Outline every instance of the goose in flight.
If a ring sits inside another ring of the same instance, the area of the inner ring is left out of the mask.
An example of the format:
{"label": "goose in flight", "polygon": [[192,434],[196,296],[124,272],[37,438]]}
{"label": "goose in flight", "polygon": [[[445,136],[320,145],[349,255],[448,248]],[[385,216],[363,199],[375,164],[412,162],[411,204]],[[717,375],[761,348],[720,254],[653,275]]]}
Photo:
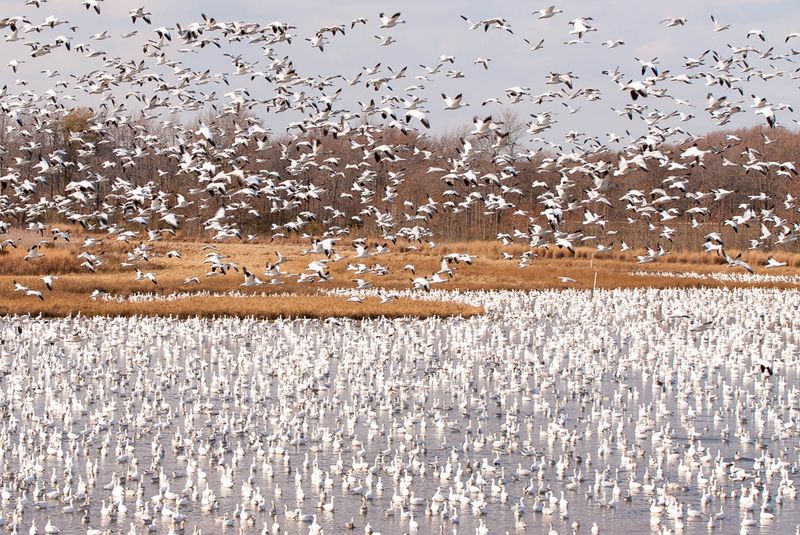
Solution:
{"label": "goose in flight", "polygon": [[786,267],[788,264],[788,262],[781,262],[777,260],[770,256],[767,260],[765,267],[769,269],[771,268],[775,268]]}
{"label": "goose in flight", "polygon": [[754,111],[754,114],[758,115],[762,115],[766,120],[769,128],[775,128],[777,125],[777,119],[775,114],[771,106],[767,105],[763,105]]}
{"label": "goose in flight", "polygon": [[287,258],[279,251],[275,251],[276,259],[276,261],[272,264],[275,266],[279,266],[287,261]]}
{"label": "goose in flight", "polygon": [[264,283],[256,276],[252,273],[243,265],[242,271],[244,276],[244,282],[239,285],[243,287],[247,287],[258,286]]}
{"label": "goose in flight", "polygon": [[151,282],[155,285],[157,285],[156,275],[152,272],[143,272],[138,268],[135,269],[136,275],[135,280],[139,281],[140,280],[147,280]]}
{"label": "goose in flight", "polygon": [[42,293],[42,292],[30,289],[29,289],[25,292],[25,296],[36,297],[42,301],[44,301],[44,297]]}
{"label": "goose in flight", "polygon": [[102,290],[98,289],[94,289],[90,295],[91,300],[96,300],[102,298],[103,298],[109,295],[108,293]]}
{"label": "goose in flight", "polygon": [[558,73],[550,72],[547,76],[546,84],[556,85],[562,83],[570,89],[574,88],[573,87],[573,80],[579,78],[571,72],[563,73]]}
{"label": "goose in flight", "polygon": [[412,118],[416,119],[426,128],[430,129],[430,123],[425,112],[421,110],[415,109],[409,109],[405,115],[405,122],[408,124]]}
{"label": "goose in flight", "polygon": [[451,267],[450,269],[449,262],[448,258],[442,256],[440,263],[440,270],[435,274],[442,275],[447,275],[451,278],[453,275],[453,271]]}
{"label": "goose in flight", "polygon": [[485,70],[488,70],[488,65],[491,60],[490,58],[485,58],[479,57],[472,63],[474,64],[483,66]]}
{"label": "goose in flight", "polygon": [[[632,100],[635,101],[641,97],[643,98],[648,96],[649,92],[648,87],[644,82],[637,80],[632,80],[624,84],[619,85],[620,90],[629,92]],[[630,111],[629,114],[630,117]]]}
{"label": "goose in flight", "polygon": [[381,41],[380,46],[389,46],[397,42],[394,38],[394,37],[390,35],[386,36],[374,35],[376,36],[373,36]]}
{"label": "goose in flight", "polygon": [[402,13],[398,12],[392,15],[386,15],[383,13],[379,13],[380,24],[379,28],[392,28],[400,24],[405,23],[405,20],[400,19],[401,14]]}
{"label": "goose in flight", "polygon": [[715,32],[719,32],[727,30],[730,28],[730,25],[723,25],[719,23],[713,15],[711,15],[710,18],[714,25],[713,31]]}
{"label": "goose in flight", "polygon": [[380,299],[380,304],[385,304],[390,302],[399,298],[399,294],[395,293],[388,294],[382,291],[379,293]]}
{"label": "goose in flight", "polygon": [[687,17],[669,17],[660,21],[660,24],[666,23],[667,27],[684,26],[687,21]]}
{"label": "goose in flight", "polygon": [[201,136],[213,146],[216,146],[215,137],[210,127],[204,123],[200,123],[197,132],[196,130],[196,135]]}
{"label": "goose in flight", "polygon": [[324,52],[324,46],[326,42],[323,35],[318,34],[310,38],[306,38],[307,41],[309,41],[312,47],[317,48],[322,52]]}
{"label": "goose in flight", "polygon": [[19,65],[25,63],[25,61],[23,60],[19,60],[13,59],[9,61],[7,65],[12,68],[13,73],[17,73],[17,69]]}
{"label": "goose in flight", "polygon": [[557,14],[563,13],[563,10],[556,8],[553,4],[546,7],[538,10],[531,14],[538,15],[538,19],[545,19],[550,18]]}
{"label": "goose in flight", "polygon": [[13,282],[15,288],[14,289],[15,292],[24,292],[30,289],[30,288],[19,283],[15,280],[11,281]]}
{"label": "goose in flight", "polygon": [[27,261],[32,260],[37,258],[41,258],[45,255],[39,252],[39,246],[40,245],[36,244],[29,248],[28,253],[24,256],[23,260]]}
{"label": "goose in flight", "polygon": [[488,133],[492,130],[499,127],[492,121],[492,116],[490,116],[483,118],[476,116],[473,119],[473,123],[474,127],[470,134],[473,135],[482,135]]}
{"label": "goose in flight", "polygon": [[572,242],[566,237],[559,237],[555,240],[555,244],[560,248],[565,248],[569,251],[574,255],[577,253]]}
{"label": "goose in flight", "polygon": [[60,277],[49,275],[48,275],[41,277],[41,278],[48,290],[51,291],[53,290],[53,286],[54,282]]}
{"label": "goose in flight", "polygon": [[448,278],[442,277],[441,273],[436,272],[427,280],[432,284],[437,284],[446,283],[450,281],[450,277],[452,277],[452,273],[451,275],[450,273]]}
{"label": "goose in flight", "polygon": [[530,41],[525,38],[522,40],[530,46],[529,51],[536,51],[542,49],[544,44],[544,39],[539,40],[536,44],[534,44]]}
{"label": "goose in flight", "polygon": [[354,279],[353,282],[355,282],[357,285],[355,289],[358,290],[363,290],[368,289],[372,287],[371,283],[363,279]]}
{"label": "goose in flight", "polygon": [[597,29],[591,26],[589,21],[593,21],[592,17],[579,17],[570,21],[569,23],[574,28],[568,33],[571,35],[577,35],[580,41],[585,33],[597,31]]}
{"label": "goose in flight", "polygon": [[91,10],[92,9],[98,14],[100,14],[100,2],[103,0],[82,0],[82,4],[87,10]]}
{"label": "goose in flight", "polygon": [[448,261],[453,261],[457,263],[464,263],[468,265],[472,265],[472,263],[479,257],[465,253],[455,253],[451,253],[442,257]]}
{"label": "goose in flight", "polygon": [[[321,240],[315,239],[312,242],[312,248],[306,252],[312,254],[325,254],[326,258],[331,258],[335,252],[333,248],[336,241],[334,238],[326,238]],[[278,265],[286,260],[281,260],[281,254],[278,257],[279,260]]]}
{"label": "goose in flight", "polygon": [[466,103],[462,103],[462,94],[460,93],[453,98],[448,97],[445,93],[442,93],[441,96],[445,103],[445,110],[454,110],[470,105]]}
{"label": "goose in flight", "polygon": [[308,264],[307,270],[312,272],[322,280],[329,280],[330,278],[327,269],[327,265],[330,260],[324,259],[326,260],[319,260],[313,261]]}
{"label": "goose in flight", "polygon": [[418,290],[423,290],[429,293],[430,289],[430,281],[425,277],[417,277],[412,279],[412,285],[413,289]]}
{"label": "goose in flight", "polygon": [[367,246],[362,243],[358,243],[356,246],[356,255],[352,258],[359,259],[367,258],[374,255],[370,252]]}
{"label": "goose in flight", "polygon": [[728,254],[724,252],[724,257],[729,267],[735,268],[739,267],[743,268],[751,274],[755,273],[752,268],[748,263],[741,259],[741,253],[734,258]]}
{"label": "goose in flight", "polygon": [[481,26],[481,22],[474,22],[467,17],[461,14],[461,18],[465,21],[466,21],[471,31],[477,29]]}
{"label": "goose in flight", "polygon": [[138,19],[140,18],[146,22],[147,24],[151,24],[151,12],[146,11],[144,7],[139,7],[129,11],[129,15],[132,19],[132,22],[135,24]]}
{"label": "goose in flight", "polygon": [[654,58],[648,61],[644,60],[634,57],[635,60],[638,61],[641,66],[641,74],[644,75],[649,68],[653,75],[658,76],[658,70],[657,66],[658,62],[658,58]]}
{"label": "goose in flight", "polygon": [[482,20],[479,24],[483,25],[485,33],[489,28],[493,28],[506,31],[513,34],[513,32],[508,22],[505,18],[497,17]]}
{"label": "goose in flight", "polygon": [[172,37],[169,29],[165,27],[162,26],[155,29],[152,31],[154,32],[158,35],[160,39],[166,39],[167,41],[171,41]]}
{"label": "goose in flight", "polygon": [[37,297],[43,302],[44,298],[41,292],[34,290],[30,289],[30,288],[19,283],[15,280],[12,280],[15,287],[14,292],[23,292],[26,296]]}

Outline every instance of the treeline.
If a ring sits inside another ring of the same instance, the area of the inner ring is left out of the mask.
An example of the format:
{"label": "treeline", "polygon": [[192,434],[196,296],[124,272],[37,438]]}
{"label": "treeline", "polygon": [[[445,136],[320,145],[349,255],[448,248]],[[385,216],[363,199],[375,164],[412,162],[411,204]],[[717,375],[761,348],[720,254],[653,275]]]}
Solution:
{"label": "treeline", "polygon": [[[524,123],[509,113],[500,122],[504,136],[469,137],[468,130],[444,135],[423,135],[413,130],[348,125],[349,132],[293,130],[294,136],[272,134],[260,120],[244,111],[219,117],[208,115],[185,127],[179,119],[109,119],[82,108],[64,114],[56,128],[10,128],[12,119],[0,114],[3,175],[0,179],[0,208],[4,220],[23,227],[33,220],[54,223],[67,218],[90,226],[100,213],[108,222],[131,228],[130,219],[156,201],[172,205],[179,193],[192,204],[182,208],[179,233],[190,238],[208,235],[203,222],[221,207],[244,234],[291,234],[291,222],[315,214],[317,218],[302,226],[302,232],[320,235],[328,229],[378,237],[402,228],[420,227],[418,236],[436,241],[492,239],[503,233],[524,241],[532,226],[549,227],[542,210],[554,201],[564,210],[560,230],[596,237],[587,244],[651,246],[679,249],[700,247],[710,231],[722,234],[728,247],[745,248],[762,234],[762,220],[772,217],[770,247],[782,228],[797,224],[797,208],[786,198],[797,197],[797,180],[792,165],[800,136],[795,130],[754,128],[729,132],[716,132],[696,141],[699,150],[710,150],[700,161],[680,155],[692,144],[648,146],[627,139],[605,147],[586,139],[558,147],[527,143]],[[214,147],[200,158],[202,170],[186,171],[194,150],[188,140],[202,121],[216,132]],[[633,161],[647,151],[646,170],[635,168],[617,176],[621,159]],[[751,208],[758,216],[735,228],[724,223]],[[641,190],[646,200],[634,209],[624,197],[631,190]],[[585,210],[601,215],[606,226],[583,225]],[[379,144],[394,148],[394,158],[376,156],[372,149]],[[151,229],[168,226],[154,218],[140,225]],[[722,189],[733,192],[716,201],[711,191]],[[375,226],[378,217],[394,226]],[[473,145],[466,156],[464,138]],[[665,226],[677,232],[663,236]],[[794,241],[780,246],[792,250]]]}

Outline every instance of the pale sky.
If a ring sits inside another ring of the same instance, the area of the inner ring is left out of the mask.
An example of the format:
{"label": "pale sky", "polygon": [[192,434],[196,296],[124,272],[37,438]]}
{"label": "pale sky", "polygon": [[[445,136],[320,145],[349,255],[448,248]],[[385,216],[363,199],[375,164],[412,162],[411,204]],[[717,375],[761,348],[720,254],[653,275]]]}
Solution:
{"label": "pale sky", "polygon": [[[563,133],[570,129],[602,136],[606,132],[644,133],[647,124],[618,117],[610,108],[623,108],[631,99],[600,71],[619,67],[623,81],[643,78],[636,57],[648,60],[658,56],[659,68],[674,74],[710,71],[714,61],[709,54],[703,67],[688,72],[683,66],[684,56],[695,57],[709,48],[725,58],[732,54],[729,46],[751,45],[760,52],[774,45],[773,56],[790,52],[792,46],[800,50],[800,38],[783,43],[788,33],[800,30],[800,2],[772,0],[740,0],[649,2],[579,0],[555,3],[565,12],[541,21],[532,12],[548,4],[527,1],[487,2],[478,1],[436,2],[418,0],[395,3],[350,0],[322,2],[300,0],[288,3],[186,1],[105,0],[100,15],[84,10],[79,0],[49,0],[38,9],[19,0],[0,2],[3,16],[24,15],[35,25],[51,14],[70,23],[21,37],[42,43],[53,42],[58,35],[71,36],[73,45],[84,42],[111,55],[130,60],[142,60],[142,42],[156,38],[153,28],[202,21],[201,12],[223,21],[270,22],[279,19],[297,27],[293,44],[275,44],[276,57],[291,56],[300,76],[341,74],[351,79],[363,67],[381,63],[396,70],[408,66],[407,77],[393,84],[394,94],[403,97],[407,86],[419,83],[427,88],[417,94],[427,97],[433,133],[470,125],[473,115],[500,115],[497,103],[481,107],[482,100],[496,96],[505,101],[504,89],[514,86],[530,87],[533,95],[564,87],[545,84],[547,72],[571,72],[579,77],[574,88],[598,88],[603,99],[591,103],[580,97],[567,103],[578,112],[571,115],[561,99],[540,105],[529,101],[510,107],[526,119],[531,113],[552,112],[557,125],[543,136],[555,142],[563,142]],[[752,113],[750,93],[766,98],[773,103],[794,104],[799,84],[790,77],[798,66],[787,60],[761,59],[753,52],[748,57],[749,66],[762,71],[784,70],[785,74],[765,82],[757,78],[744,82],[745,96],[718,86],[706,87],[703,80],[694,80],[690,87],[678,82],[660,82],[672,96],[690,101],[696,108],[679,105],[671,99],[649,97],[638,102],[665,113],[676,110],[694,114],[696,118],[681,124],[676,117],[665,123],[699,135],[716,127],[704,109],[706,92],[742,101],[744,111],[726,129],[762,123],[763,118]],[[40,58],[30,58],[30,48],[21,42],[0,42],[0,83],[8,85],[10,95],[27,89],[14,84],[23,79],[38,93],[50,88],[55,81],[103,67],[101,58],[88,59],[62,48]],[[181,43],[174,39],[166,54],[196,70],[232,71],[231,61],[222,53],[241,54],[259,70],[267,68],[259,45],[208,47],[199,52],[180,53]],[[274,90],[262,81],[230,76],[230,88],[218,83],[197,88],[205,92],[216,91],[218,96],[237,87],[248,88],[255,97],[271,96]],[[347,24],[347,35],[332,37],[322,53],[306,40],[319,26]],[[590,44],[564,45],[571,38],[569,20],[578,17],[592,17],[596,30],[583,38]],[[338,106],[357,111],[356,101],[385,95],[363,88],[363,80],[359,87],[346,87]],[[460,14],[475,21],[496,16],[507,19],[514,33],[491,29],[470,31]],[[430,82],[413,79],[424,72],[420,64],[434,66],[441,54],[455,55],[456,65],[446,64]],[[463,94],[470,106],[457,111],[444,111],[440,93]],[[406,23],[392,29],[379,29],[378,12],[401,12]],[[152,26],[139,21],[133,25],[127,11],[142,4],[152,13]],[[288,118],[262,114],[274,131],[280,131]],[[670,28],[658,21],[667,17],[687,17],[687,25]],[[781,111],[777,122],[786,127],[795,127],[793,112]],[[374,36],[391,34],[398,43],[383,48]],[[544,48],[531,53],[523,40],[544,41]],[[763,29],[768,41],[745,37],[751,29]],[[731,29],[714,33],[710,15]],[[453,80],[443,74],[452,68],[464,72],[464,78]],[[623,40],[625,44],[611,50],[601,45],[605,40]],[[15,75],[6,64],[13,59],[25,61]],[[90,36],[107,29],[113,37],[99,42]],[[350,30],[350,20],[366,16],[368,23]],[[488,71],[473,62],[476,57],[491,58]],[[56,68],[60,75],[47,79],[39,71]],[[171,72],[150,58],[147,63],[158,72]],[[77,94],[79,103],[97,105],[93,98]],[[120,34],[135,29],[140,33],[131,39],[121,39]]]}

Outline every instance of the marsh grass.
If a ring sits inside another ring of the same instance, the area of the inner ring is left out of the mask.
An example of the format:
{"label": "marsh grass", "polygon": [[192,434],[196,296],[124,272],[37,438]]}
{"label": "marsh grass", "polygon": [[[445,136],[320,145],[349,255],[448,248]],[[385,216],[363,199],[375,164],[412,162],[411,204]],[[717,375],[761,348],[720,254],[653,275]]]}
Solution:
{"label": "marsh grass", "polygon": [[320,295],[310,296],[270,296],[226,297],[194,296],[168,301],[123,302],[94,300],[85,295],[54,291],[44,300],[17,297],[0,302],[0,314],[28,314],[46,317],[61,317],[79,314],[85,316],[169,316],[182,318],[193,317],[215,317],[219,316],[252,317],[267,319],[284,318],[313,318],[346,317],[358,319],[382,317],[443,317],[460,316],[467,317],[482,313],[483,309],[459,303],[399,299],[383,305],[378,298],[366,298],[362,304],[348,302],[342,297]]}
{"label": "marsh grass", "polygon": [[[302,255],[305,243],[239,243],[215,244],[214,248],[240,266],[240,271],[231,270],[225,275],[206,277],[209,265],[202,263],[210,249],[202,242],[156,242],[156,256],[152,261],[136,263],[141,270],[155,272],[159,284],[135,280],[134,268],[119,265],[126,257],[123,244],[103,248],[105,263],[97,273],[87,273],[76,256],[82,249],[74,243],[43,250],[44,258],[23,262],[25,251],[13,250],[0,257],[0,313],[28,313],[61,316],[78,313],[89,315],[170,315],[182,317],[193,315],[209,316],[304,317],[447,316],[476,314],[477,310],[464,304],[404,299],[381,305],[371,299],[362,304],[346,303],[346,298],[321,295],[327,290],[355,287],[354,278],[364,278],[377,287],[392,290],[409,288],[412,274],[402,268],[408,264],[415,265],[417,276],[429,275],[439,270],[442,256],[452,252],[468,253],[477,257],[472,265],[451,264],[455,277],[435,288],[457,290],[531,290],[557,288],[591,288],[596,271],[598,288],[679,287],[741,287],[764,286],[795,289],[799,286],[786,283],[751,283],[633,275],[631,271],[709,272],[732,272],[718,255],[699,252],[673,252],[650,264],[637,264],[635,257],[645,251],[597,253],[591,248],[578,248],[574,254],[559,248],[540,249],[529,267],[521,269],[516,258],[528,248],[517,244],[507,248],[496,242],[445,243],[434,249],[424,246],[417,250],[399,243],[392,253],[359,260],[348,258],[330,265],[331,281],[299,285],[289,278],[285,284],[243,288],[241,268],[245,266],[267,283],[264,266],[275,259],[275,251],[280,250],[289,260],[281,267],[288,273],[300,273],[319,255]],[[89,295],[95,289],[122,296],[140,293],[166,294],[203,291],[219,293],[235,290],[245,294],[272,294],[267,297],[195,297],[173,301],[116,303],[90,300]],[[760,273],[783,275],[800,275],[800,255],[746,251],[742,256]],[[388,276],[356,275],[347,269],[347,263],[381,264],[391,270]],[[13,280],[45,293],[45,302],[13,291]],[[767,270],[762,267],[769,255],[790,264],[784,268]],[[54,292],[47,292],[40,278],[45,274],[59,275]],[[352,257],[352,247],[343,241],[337,244],[338,253]],[[169,259],[162,255],[173,249],[180,250],[182,259]],[[184,279],[197,276],[201,284],[185,285]],[[572,277],[577,283],[562,283],[558,276]],[[514,254],[514,260],[502,260],[502,251]]]}

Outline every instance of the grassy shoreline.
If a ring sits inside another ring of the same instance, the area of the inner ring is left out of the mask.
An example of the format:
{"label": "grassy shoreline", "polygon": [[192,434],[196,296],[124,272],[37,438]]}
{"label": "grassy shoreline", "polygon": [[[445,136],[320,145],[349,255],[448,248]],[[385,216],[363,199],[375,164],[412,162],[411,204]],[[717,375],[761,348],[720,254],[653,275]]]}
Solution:
{"label": "grassy shoreline", "polygon": [[[520,268],[517,258],[526,248],[516,245],[507,249],[495,242],[447,243],[433,249],[408,250],[362,259],[353,259],[352,247],[341,241],[336,250],[346,258],[330,265],[331,281],[299,284],[287,277],[285,284],[242,287],[242,271],[231,270],[225,275],[207,277],[208,265],[203,263],[208,250],[199,242],[156,242],[152,261],[135,264],[143,271],[155,273],[158,283],[135,280],[134,266],[121,266],[126,259],[122,244],[104,248],[104,264],[97,273],[90,273],[80,266],[78,238],[71,243],[43,249],[44,258],[24,261],[24,248],[10,250],[0,257],[0,314],[40,314],[51,317],[79,314],[90,316],[170,315],[179,317],[248,316],[263,318],[292,317],[326,318],[331,317],[371,318],[380,316],[395,317],[468,316],[481,313],[480,309],[461,303],[401,298],[382,305],[377,298],[367,298],[363,304],[348,302],[346,297],[325,295],[328,290],[356,287],[352,279],[363,278],[375,287],[392,291],[410,288],[411,273],[403,268],[410,263],[416,267],[416,276],[430,275],[440,269],[441,255],[453,252],[468,253],[477,257],[472,265],[450,264],[455,274],[447,283],[434,285],[436,289],[467,290],[538,290],[558,288],[590,289],[596,274],[599,289],[655,287],[762,287],[798,289],[800,285],[787,282],[749,282],[657,276],[656,272],[745,273],[720,264],[715,255],[691,252],[668,255],[653,264],[637,264],[634,253],[592,254],[592,248],[579,249],[574,256],[562,250],[541,250],[528,267]],[[265,282],[264,265],[275,260],[275,251],[279,250],[288,258],[282,269],[289,273],[299,273],[321,255],[302,255],[304,245],[295,243],[271,244],[214,244],[214,248],[241,268],[246,267]],[[166,294],[203,291],[221,293],[235,290],[244,294],[275,294],[266,296],[230,297],[196,296],[170,301],[119,302],[89,299],[94,289],[121,296],[143,293]],[[747,256],[757,273],[773,275],[800,275],[800,255],[776,252],[776,257],[788,262],[788,267],[767,270],[762,266],[769,254],[754,251]],[[356,275],[347,269],[347,263],[381,264],[389,269],[388,276]],[[14,281],[42,292],[44,300],[14,290]],[[52,292],[46,290],[40,277],[46,274],[58,275]],[[172,250],[179,250],[182,258],[168,258],[163,255]],[[186,285],[183,280],[198,276],[199,284]],[[502,259],[503,250],[515,254],[514,260]],[[652,276],[632,273],[635,271],[653,272]],[[576,281],[564,282],[558,277],[568,277]]]}

